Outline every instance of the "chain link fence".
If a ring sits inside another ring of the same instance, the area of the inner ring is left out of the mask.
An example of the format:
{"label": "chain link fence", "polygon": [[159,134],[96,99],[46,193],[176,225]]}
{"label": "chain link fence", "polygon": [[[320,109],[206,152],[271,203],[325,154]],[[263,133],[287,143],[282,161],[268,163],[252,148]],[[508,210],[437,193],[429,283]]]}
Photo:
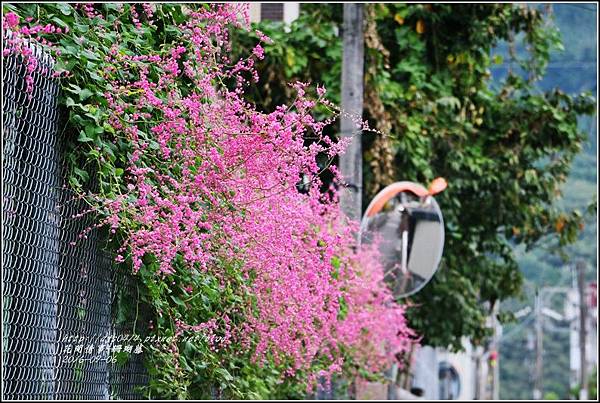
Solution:
{"label": "chain link fence", "polygon": [[63,125],[57,103],[60,88],[51,75],[53,62],[38,46],[30,46],[46,73],[37,69],[33,74],[34,84],[32,93],[26,93],[26,67],[21,56],[3,57],[3,122],[2,207],[3,369],[3,399],[134,399],[140,397],[136,387],[148,381],[142,362],[142,353],[132,353],[124,364],[112,362],[111,338],[132,330],[115,326],[113,307],[116,287],[132,286],[128,279],[116,273],[111,255],[103,249],[104,237],[95,229],[84,239],[77,236],[92,223],[90,218],[70,218],[86,209],[68,188],[64,160],[65,140],[59,132]]}

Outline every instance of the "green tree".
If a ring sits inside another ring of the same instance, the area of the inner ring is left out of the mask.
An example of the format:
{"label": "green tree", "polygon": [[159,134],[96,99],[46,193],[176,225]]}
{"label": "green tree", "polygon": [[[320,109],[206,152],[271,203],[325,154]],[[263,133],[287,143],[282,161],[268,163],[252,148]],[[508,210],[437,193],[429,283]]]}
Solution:
{"label": "green tree", "polygon": [[[588,33],[597,31],[596,19],[597,13],[595,5],[583,6],[575,4],[553,4],[552,9],[555,24],[560,31],[565,51],[551,53],[548,72],[537,86],[543,89],[557,87],[572,95],[587,89],[596,95],[596,74],[597,68],[596,55],[597,43],[596,36]],[[502,345],[500,363],[500,399],[517,399],[530,398],[533,385],[530,380],[531,368],[526,367],[534,361],[533,353],[527,350],[523,342],[526,332],[533,332],[533,322],[525,320],[529,323],[505,326],[504,333],[518,332]],[[579,127],[589,134],[583,150],[574,160],[567,181],[562,187],[563,197],[558,204],[564,209],[585,208],[596,194],[597,167],[596,146],[596,119],[592,115],[579,118]],[[542,245],[529,251],[519,248],[516,253],[517,261],[530,290],[528,300],[507,302],[503,307],[511,307],[515,311],[533,303],[533,294],[536,287],[551,286],[571,286],[572,279],[570,271],[561,257],[554,252],[551,245]],[[563,399],[569,399],[569,377],[564,375],[569,371],[569,334],[547,334],[545,338],[550,337],[549,341],[544,340],[544,391],[553,392]],[[588,269],[586,275],[589,282],[596,278],[596,237],[597,233],[596,216],[593,210],[585,219],[585,227],[574,244],[568,246],[565,251],[571,263],[577,259],[586,260]],[[507,69],[507,65],[503,64],[491,69],[495,78]],[[500,46],[498,51],[508,52],[507,46]],[[563,309],[561,305],[552,308],[559,311]],[[564,332],[568,326],[563,323],[562,327]]]}
{"label": "green tree", "polygon": [[[365,205],[377,191],[394,180],[409,180],[426,183],[438,176],[446,177],[450,187],[437,197],[445,216],[446,242],[441,268],[432,281],[411,299],[414,306],[409,313],[411,324],[423,337],[423,344],[461,349],[461,337],[466,336],[475,342],[484,342],[488,332],[484,322],[496,302],[519,294],[522,278],[513,251],[515,244],[529,247],[552,238],[560,248],[576,239],[583,214],[579,211],[561,211],[555,204],[575,155],[580,152],[585,135],[577,127],[578,115],[594,113],[595,100],[588,94],[568,95],[559,90],[539,91],[535,84],[543,75],[552,50],[560,47],[559,35],[542,10],[510,4],[451,5],[389,4],[367,5],[365,28],[365,118],[387,135],[368,133],[363,134],[365,193]],[[273,38],[274,44],[266,48],[268,62],[260,66],[264,73],[251,95],[254,101],[268,111],[291,96],[285,82],[299,80],[326,84],[333,101],[338,100],[341,65],[341,5],[303,5],[300,18],[285,33],[280,23],[263,22],[256,27]],[[513,42],[523,40],[528,52],[510,52],[512,68],[500,84],[492,82],[490,67],[504,60],[491,52],[500,41]],[[238,40],[242,48],[254,42],[241,35]]]}

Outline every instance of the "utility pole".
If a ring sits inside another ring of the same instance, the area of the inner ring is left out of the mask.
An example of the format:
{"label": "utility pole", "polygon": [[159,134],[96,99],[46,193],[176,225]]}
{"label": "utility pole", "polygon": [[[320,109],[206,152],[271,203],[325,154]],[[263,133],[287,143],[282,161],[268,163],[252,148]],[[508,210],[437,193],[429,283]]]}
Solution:
{"label": "utility pole", "polygon": [[492,321],[491,321],[493,328],[492,342],[491,343],[490,350],[496,354],[494,365],[492,369],[492,391],[491,395],[492,400],[499,400],[499,324],[497,318],[497,314],[499,310],[499,303],[497,300],[493,307],[492,314]]}
{"label": "utility pole", "polygon": [[[340,172],[344,182],[340,194],[340,203],[342,210],[350,220],[360,222],[362,214],[362,157],[361,132],[354,120],[362,120],[363,107],[364,67],[364,42],[363,27],[364,4],[347,3],[343,4],[343,58],[341,84],[341,105],[342,113],[340,121],[341,138],[351,137],[351,141],[346,150],[340,157]],[[351,399],[355,399],[357,394],[356,382],[355,380],[350,384],[349,393]]]}
{"label": "utility pole", "polygon": [[482,380],[482,357],[483,353],[480,346],[475,346],[473,350],[473,354],[475,361],[475,381],[474,396],[474,400],[482,400],[482,386],[481,388]]}
{"label": "utility pole", "polygon": [[543,383],[543,336],[542,295],[541,290],[537,290],[535,298],[535,322],[536,344],[535,353],[536,351],[535,372],[534,381],[535,379],[533,394],[533,399],[538,400],[542,399]]}
{"label": "utility pole", "polygon": [[584,260],[578,260],[576,266],[578,281],[579,305],[579,339],[580,361],[580,391],[579,400],[587,400],[588,396],[587,391],[587,380],[586,349],[586,329],[587,307],[587,302],[585,296],[585,270],[586,266]]}
{"label": "utility pole", "polygon": [[343,57],[341,90],[342,94],[342,114],[340,123],[341,137],[351,137],[351,141],[345,153],[340,156],[340,170],[346,185],[341,191],[340,200],[342,209],[349,219],[356,221],[361,221],[362,203],[362,160],[361,131],[354,120],[362,120],[363,104],[364,52],[363,19],[364,11],[364,4],[354,3],[344,3],[343,8]]}

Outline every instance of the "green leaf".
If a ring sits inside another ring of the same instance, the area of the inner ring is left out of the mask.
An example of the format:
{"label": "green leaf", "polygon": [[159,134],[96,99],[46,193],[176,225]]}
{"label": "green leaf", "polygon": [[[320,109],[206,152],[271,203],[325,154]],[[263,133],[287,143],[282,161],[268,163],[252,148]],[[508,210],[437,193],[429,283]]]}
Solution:
{"label": "green leaf", "polygon": [[68,24],[61,19],[57,17],[53,17],[51,20],[55,25],[60,27],[63,29],[68,28],[69,26]]}
{"label": "green leaf", "polygon": [[93,95],[93,92],[86,88],[85,88],[80,91],[79,96],[80,100],[83,101]]}
{"label": "green leaf", "polygon": [[82,33],[84,33],[88,32],[89,28],[90,27],[86,24],[74,24],[74,28],[78,31]]}
{"label": "green leaf", "polygon": [[94,71],[90,71],[89,74],[92,79],[98,82],[105,82],[105,79],[100,76]]}
{"label": "green leaf", "polygon": [[226,369],[222,368],[217,368],[215,371],[218,375],[226,381],[229,382],[233,380],[234,379],[233,377]]}
{"label": "green leaf", "polygon": [[124,351],[122,351],[114,353],[114,357],[116,361],[117,365],[122,366],[126,364],[130,357],[130,354]]}
{"label": "green leaf", "polygon": [[85,127],[85,132],[87,136],[95,140],[97,137],[96,126],[92,124],[87,124]]}
{"label": "green leaf", "polygon": [[56,8],[58,8],[62,14],[67,15],[71,15],[72,11],[72,6],[71,6],[67,3],[55,3]]}
{"label": "green leaf", "polygon": [[81,131],[79,135],[78,140],[80,142],[93,142],[94,140],[94,138],[88,137],[85,132],[86,131]]}
{"label": "green leaf", "polygon": [[184,308],[186,308],[186,305],[184,301],[177,297],[173,295],[171,295],[170,298],[178,305]]}
{"label": "green leaf", "polygon": [[89,180],[89,175],[87,171],[74,167],[73,170],[74,174],[78,176],[80,178],[85,182]]}
{"label": "green leaf", "polygon": [[88,59],[91,60],[100,61],[101,59],[99,55],[90,51],[86,49],[81,52],[82,56],[84,56]]}
{"label": "green leaf", "polygon": [[69,183],[72,187],[76,189],[81,188],[81,184],[77,179],[76,177],[72,176],[70,176],[69,179]]}

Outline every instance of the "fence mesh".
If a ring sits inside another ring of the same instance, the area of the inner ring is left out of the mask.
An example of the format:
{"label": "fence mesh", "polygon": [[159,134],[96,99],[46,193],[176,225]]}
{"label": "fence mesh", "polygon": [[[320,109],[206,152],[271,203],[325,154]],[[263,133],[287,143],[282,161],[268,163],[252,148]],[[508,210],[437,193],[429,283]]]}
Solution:
{"label": "fence mesh", "polygon": [[47,68],[47,72],[33,72],[34,85],[31,94],[26,93],[26,68],[20,56],[3,57],[3,199],[2,203],[3,259],[2,281],[3,297],[3,399],[77,399],[140,398],[135,386],[146,384],[147,380],[139,352],[130,354],[130,358],[124,365],[110,362],[109,357],[114,350],[113,338],[132,330],[114,324],[113,301],[116,287],[131,286],[126,278],[116,275],[111,255],[103,249],[104,238],[98,230],[92,231],[85,240],[77,236],[91,224],[91,218],[70,218],[85,209],[83,202],[77,200],[65,185],[64,141],[59,133],[60,118],[57,103],[59,88],[51,76],[52,62],[37,46],[31,46],[41,65]]}

